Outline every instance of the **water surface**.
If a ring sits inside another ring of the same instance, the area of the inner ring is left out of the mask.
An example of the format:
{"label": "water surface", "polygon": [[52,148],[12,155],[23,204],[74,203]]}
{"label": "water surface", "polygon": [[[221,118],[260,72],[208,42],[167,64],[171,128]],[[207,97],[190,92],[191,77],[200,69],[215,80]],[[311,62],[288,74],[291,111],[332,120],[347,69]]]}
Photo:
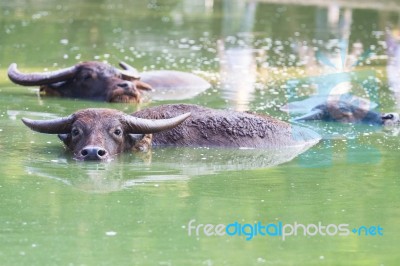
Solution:
{"label": "water surface", "polygon": [[[182,101],[161,99],[139,106],[38,97],[36,88],[24,88],[13,84],[5,77],[9,63],[17,62],[22,71],[40,71],[73,65],[79,61],[100,60],[116,65],[122,59],[141,70],[172,69],[197,73],[211,82],[213,88],[185,102],[217,108],[254,111],[288,120],[299,114],[294,109],[280,110],[289,102],[315,97],[316,101],[333,98],[345,91],[375,102],[379,111],[400,111],[399,84],[399,5],[388,1],[387,8],[375,9],[372,1],[351,1],[345,6],[302,2],[298,4],[276,4],[271,1],[123,1],[71,1],[56,4],[51,1],[22,1],[0,1],[0,205],[0,265],[320,265],[396,265],[400,260],[398,249],[400,209],[399,156],[400,144],[396,129],[385,130],[364,125],[344,125],[318,122],[306,124],[324,136],[319,144],[295,157],[292,151],[167,148],[153,150],[150,154],[124,154],[109,163],[84,163],[73,161],[56,136],[33,133],[20,122],[20,118],[46,119],[68,115],[82,107],[112,107],[129,113],[148,106]],[[383,235],[350,232],[348,236],[299,235],[288,237],[258,235],[247,241],[245,236],[208,236],[188,230],[193,226],[201,224],[262,223],[348,225],[350,230],[362,226],[383,228]]]}

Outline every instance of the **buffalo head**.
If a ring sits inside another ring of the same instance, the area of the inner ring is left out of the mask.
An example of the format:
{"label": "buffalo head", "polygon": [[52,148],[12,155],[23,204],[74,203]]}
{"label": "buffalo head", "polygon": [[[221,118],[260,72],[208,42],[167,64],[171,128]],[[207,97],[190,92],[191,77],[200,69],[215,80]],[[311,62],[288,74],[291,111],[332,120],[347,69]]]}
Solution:
{"label": "buffalo head", "polygon": [[328,102],[319,105],[315,107],[308,113],[302,116],[295,118],[296,121],[303,120],[315,120],[332,121],[346,123],[362,123],[371,125],[384,126],[400,126],[400,118],[398,113],[380,113],[374,110],[371,110],[362,106],[353,104],[349,102],[343,101],[339,101],[337,102]]}
{"label": "buffalo head", "polygon": [[397,113],[385,113],[381,116],[383,123],[383,125],[386,126],[400,126],[400,115]]}
{"label": "buffalo head", "polygon": [[41,133],[56,134],[73,153],[75,158],[79,160],[108,160],[114,155],[132,149],[137,141],[143,137],[143,134],[150,134],[173,128],[181,123],[191,115],[187,113],[168,119],[159,119],[155,120],[143,119],[131,116],[119,111],[110,109],[83,109],[67,117],[52,120],[40,121],[23,118],[23,123],[33,130]]}
{"label": "buffalo head", "polygon": [[120,65],[123,69],[118,69],[107,64],[93,61],[94,62],[84,62],[71,67],[51,72],[33,73],[26,74],[19,71],[15,63],[11,64],[8,70],[8,75],[11,81],[17,84],[25,86],[40,86],[40,90],[46,94],[64,97],[93,100],[112,102],[140,102],[141,90],[151,90],[151,86],[141,81],[138,72],[132,67],[125,63],[121,62]]}

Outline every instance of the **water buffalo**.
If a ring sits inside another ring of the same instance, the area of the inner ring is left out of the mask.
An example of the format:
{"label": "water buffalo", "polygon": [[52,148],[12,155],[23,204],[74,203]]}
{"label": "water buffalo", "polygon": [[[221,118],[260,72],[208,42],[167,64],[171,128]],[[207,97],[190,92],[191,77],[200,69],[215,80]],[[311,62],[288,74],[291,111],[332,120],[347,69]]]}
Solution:
{"label": "water buffalo", "polygon": [[138,150],[145,151],[151,146],[178,146],[201,147],[270,148],[297,146],[309,147],[318,142],[320,138],[318,134],[311,130],[289,124],[266,115],[211,109],[195,105],[179,104],[171,104],[150,108],[128,115],[112,109],[84,109],[64,118],[41,121],[23,119],[24,123],[33,130],[43,133],[56,134],[73,153],[75,158],[79,160],[108,160],[114,155],[127,150]]}
{"label": "water buffalo", "polygon": [[[326,95],[317,95],[309,97],[303,100],[290,102],[284,105],[279,108],[281,111],[286,112],[292,114],[302,114],[311,112],[311,110],[318,107],[318,106],[326,104],[327,102],[331,100],[330,96]],[[357,105],[365,109],[372,109],[377,108],[378,104],[374,102],[358,96],[348,93],[337,95],[333,96],[337,98],[340,97],[340,101],[348,103],[348,104]]]}
{"label": "water buffalo", "polygon": [[373,110],[367,109],[362,106],[354,104],[344,101],[331,101],[324,104],[319,105],[315,107],[308,113],[302,116],[293,119],[297,121],[315,120],[332,121],[346,123],[363,123],[371,125],[382,126],[391,126],[400,125],[400,119],[398,113],[380,113]]}
{"label": "water buffalo", "polygon": [[124,62],[119,62],[122,69],[118,69],[108,64],[95,61],[80,63],[74,66],[51,72],[35,73],[24,74],[19,71],[15,63],[11,64],[8,70],[8,75],[11,81],[17,84],[25,86],[40,86],[40,90],[43,94],[47,95],[90,100],[112,102],[139,103],[142,99],[142,91],[150,91],[154,89],[161,94],[158,90],[164,90],[170,88],[177,88],[181,87],[189,91],[193,91],[197,93],[209,88],[210,84],[203,79],[193,74],[184,72],[163,70],[146,72],[139,74],[136,69]]}

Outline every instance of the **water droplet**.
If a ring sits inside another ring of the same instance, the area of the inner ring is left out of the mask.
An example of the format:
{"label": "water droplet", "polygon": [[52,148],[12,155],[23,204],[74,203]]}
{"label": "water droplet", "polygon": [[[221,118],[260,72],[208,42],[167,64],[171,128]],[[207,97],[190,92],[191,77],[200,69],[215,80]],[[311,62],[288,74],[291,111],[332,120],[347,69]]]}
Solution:
{"label": "water droplet", "polygon": [[117,235],[117,232],[113,231],[109,231],[105,233],[107,237],[108,236],[113,236]]}
{"label": "water droplet", "polygon": [[66,45],[70,42],[69,41],[68,39],[61,39],[60,42],[61,44]]}

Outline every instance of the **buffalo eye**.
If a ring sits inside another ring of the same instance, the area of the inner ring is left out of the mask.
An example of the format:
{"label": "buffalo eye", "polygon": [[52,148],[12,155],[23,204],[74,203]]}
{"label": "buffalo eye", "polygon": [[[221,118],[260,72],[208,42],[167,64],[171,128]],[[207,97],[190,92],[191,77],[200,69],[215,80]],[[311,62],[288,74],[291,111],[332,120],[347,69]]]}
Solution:
{"label": "buffalo eye", "polygon": [[71,134],[74,138],[75,137],[79,135],[80,133],[80,131],[79,130],[75,128],[76,129],[72,129]]}
{"label": "buffalo eye", "polygon": [[92,75],[89,73],[85,73],[85,75],[83,77],[84,80],[88,80],[92,78]]}
{"label": "buffalo eye", "polygon": [[114,133],[116,136],[121,136],[122,134],[122,130],[120,129],[116,129],[115,128]]}

